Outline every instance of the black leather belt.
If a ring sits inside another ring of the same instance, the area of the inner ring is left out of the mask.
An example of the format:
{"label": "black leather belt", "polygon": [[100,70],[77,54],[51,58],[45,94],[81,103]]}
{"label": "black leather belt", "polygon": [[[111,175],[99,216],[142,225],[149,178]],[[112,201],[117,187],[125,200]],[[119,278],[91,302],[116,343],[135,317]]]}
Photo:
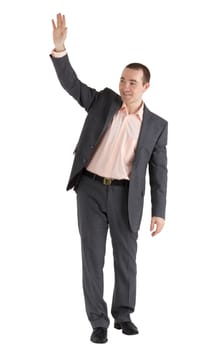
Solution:
{"label": "black leather belt", "polygon": [[121,180],[114,179],[103,177],[100,176],[89,171],[85,169],[83,173],[85,175],[90,178],[91,178],[96,181],[98,181],[105,185],[110,186],[110,185],[121,186],[128,186],[129,184],[129,180],[125,179],[121,179]]}

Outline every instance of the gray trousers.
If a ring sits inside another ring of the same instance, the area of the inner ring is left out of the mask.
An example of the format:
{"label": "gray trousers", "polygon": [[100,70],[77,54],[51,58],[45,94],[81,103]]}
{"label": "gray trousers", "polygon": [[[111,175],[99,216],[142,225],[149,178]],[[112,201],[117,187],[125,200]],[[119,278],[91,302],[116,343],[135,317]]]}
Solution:
{"label": "gray trousers", "polygon": [[108,327],[109,321],[106,303],[103,298],[104,285],[103,274],[107,233],[109,227],[113,249],[115,280],[111,312],[116,321],[130,321],[130,313],[134,311],[136,296],[136,264],[137,242],[137,233],[132,232],[129,225],[128,214],[128,186],[108,186],[83,175],[77,190],[77,201],[78,223],[81,240],[83,282],[83,286],[87,316],[93,328],[98,327]]}

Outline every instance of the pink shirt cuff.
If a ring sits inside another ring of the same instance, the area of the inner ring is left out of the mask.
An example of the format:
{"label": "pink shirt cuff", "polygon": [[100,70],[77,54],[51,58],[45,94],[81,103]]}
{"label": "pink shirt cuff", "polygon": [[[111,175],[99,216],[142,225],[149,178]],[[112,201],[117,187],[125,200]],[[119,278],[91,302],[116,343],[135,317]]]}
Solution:
{"label": "pink shirt cuff", "polygon": [[65,50],[60,52],[56,52],[54,49],[51,54],[52,54],[53,57],[58,58],[64,57],[67,53],[66,48]]}

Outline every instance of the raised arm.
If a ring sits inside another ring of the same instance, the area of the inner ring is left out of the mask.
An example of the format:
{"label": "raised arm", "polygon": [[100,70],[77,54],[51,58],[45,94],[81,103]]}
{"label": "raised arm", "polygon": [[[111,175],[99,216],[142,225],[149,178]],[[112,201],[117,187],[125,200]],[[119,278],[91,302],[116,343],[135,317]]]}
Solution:
{"label": "raised arm", "polygon": [[59,13],[56,18],[56,22],[52,19],[53,32],[54,52],[50,56],[53,62],[57,75],[62,86],[70,95],[76,99],[78,103],[88,111],[92,105],[93,102],[98,93],[96,90],[88,86],[80,81],[71,64],[67,54],[65,50],[65,42],[67,35],[66,19],[65,16]]}

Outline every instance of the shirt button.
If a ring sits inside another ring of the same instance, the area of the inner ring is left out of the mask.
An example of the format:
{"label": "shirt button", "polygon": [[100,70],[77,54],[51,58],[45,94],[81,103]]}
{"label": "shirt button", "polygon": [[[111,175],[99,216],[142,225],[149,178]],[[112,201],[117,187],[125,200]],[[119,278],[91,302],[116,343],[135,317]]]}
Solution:
{"label": "shirt button", "polygon": [[94,145],[90,145],[90,149],[94,149]]}
{"label": "shirt button", "polygon": [[86,159],[84,157],[83,161],[84,165],[86,163]]}

